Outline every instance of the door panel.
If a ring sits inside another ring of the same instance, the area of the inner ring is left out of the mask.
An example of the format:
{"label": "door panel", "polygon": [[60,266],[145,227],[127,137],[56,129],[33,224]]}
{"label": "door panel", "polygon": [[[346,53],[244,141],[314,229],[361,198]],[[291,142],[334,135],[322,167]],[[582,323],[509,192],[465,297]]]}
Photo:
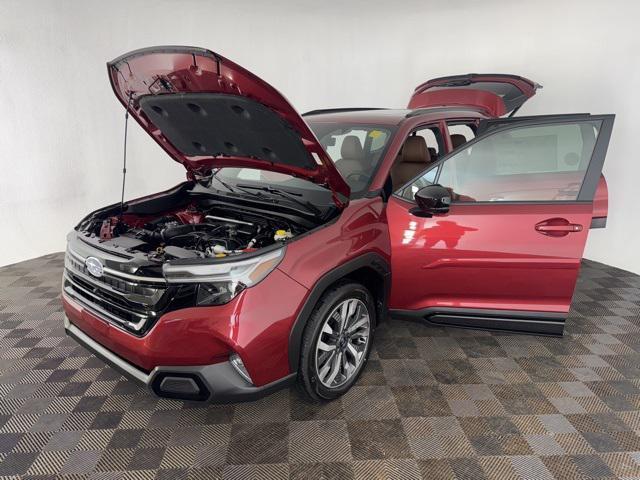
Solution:
{"label": "door panel", "polygon": [[[488,328],[516,328],[532,332],[562,333],[562,324],[570,306],[593,213],[595,188],[599,181],[614,116],[573,115],[500,120],[501,125],[492,128],[436,163],[430,172],[425,172],[398,190],[388,203],[388,219],[391,239],[393,284],[390,305],[393,310],[427,316],[442,323],[477,327],[485,323]],[[433,178],[451,192],[452,202],[449,212],[432,216],[421,214],[407,194],[431,182]],[[549,318],[557,325],[548,329]]]}
{"label": "door panel", "polygon": [[[519,310],[541,312],[568,312],[592,215],[592,206],[588,203],[521,205],[523,204],[452,204],[449,214],[430,218],[419,217],[410,213],[413,203],[394,197],[388,203],[388,218],[391,236],[393,281],[390,309],[419,310],[436,307]],[[569,224],[582,226],[581,231],[572,231],[561,237],[544,234],[535,226],[560,217]]]}

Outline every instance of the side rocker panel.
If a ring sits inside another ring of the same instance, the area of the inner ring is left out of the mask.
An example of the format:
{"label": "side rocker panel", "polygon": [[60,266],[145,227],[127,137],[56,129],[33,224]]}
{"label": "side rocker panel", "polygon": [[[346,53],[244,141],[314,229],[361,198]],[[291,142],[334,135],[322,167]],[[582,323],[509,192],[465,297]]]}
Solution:
{"label": "side rocker panel", "polygon": [[428,308],[415,311],[405,310],[391,310],[389,313],[392,318],[426,322],[433,325],[445,327],[452,327],[511,332],[562,336],[567,314],[560,313],[478,309],[462,309],[438,307],[439,308]]}

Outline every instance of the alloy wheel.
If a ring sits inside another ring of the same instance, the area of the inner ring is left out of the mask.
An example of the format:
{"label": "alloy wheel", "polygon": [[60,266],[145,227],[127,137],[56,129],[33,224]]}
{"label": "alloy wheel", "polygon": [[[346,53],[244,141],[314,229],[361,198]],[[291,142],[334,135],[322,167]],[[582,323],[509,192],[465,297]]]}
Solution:
{"label": "alloy wheel", "polygon": [[357,372],[365,357],[369,341],[371,324],[369,312],[364,302],[356,298],[349,298],[339,303],[330,313],[324,322],[317,341],[315,359],[317,377],[321,384],[328,388],[336,388],[342,386]]}

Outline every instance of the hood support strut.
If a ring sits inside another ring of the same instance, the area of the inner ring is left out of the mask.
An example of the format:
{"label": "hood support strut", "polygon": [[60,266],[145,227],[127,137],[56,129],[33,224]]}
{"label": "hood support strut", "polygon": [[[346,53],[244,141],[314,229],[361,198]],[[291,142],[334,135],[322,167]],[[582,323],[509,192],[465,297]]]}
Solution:
{"label": "hood support strut", "polygon": [[122,216],[124,211],[124,197],[125,191],[127,156],[127,141],[128,125],[129,113],[131,105],[132,97],[133,92],[129,92],[127,105],[126,106],[124,128],[123,156],[122,183],[121,197],[120,208],[120,221],[122,220]]}

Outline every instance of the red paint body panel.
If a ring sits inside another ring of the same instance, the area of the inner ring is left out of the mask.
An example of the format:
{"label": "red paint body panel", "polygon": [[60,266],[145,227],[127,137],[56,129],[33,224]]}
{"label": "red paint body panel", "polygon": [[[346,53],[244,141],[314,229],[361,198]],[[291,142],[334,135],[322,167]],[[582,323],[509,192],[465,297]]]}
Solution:
{"label": "red paint body panel", "polygon": [[605,177],[601,175],[597,189],[595,195],[593,205],[593,218],[608,218],[608,189]]}
{"label": "red paint body panel", "polygon": [[490,92],[469,89],[460,91],[452,89],[445,89],[434,91],[426,91],[414,94],[411,99],[408,105],[409,108],[424,108],[455,105],[475,107],[480,108],[487,115],[491,117],[499,117],[506,113],[504,104],[499,96]]}
{"label": "red paint body panel", "polygon": [[[243,292],[227,304],[219,306],[191,308],[174,311],[162,316],[148,333],[142,337],[135,336],[109,324],[63,296],[64,310],[71,322],[99,343],[136,366],[149,371],[158,366],[207,365],[226,360],[231,352],[235,351],[240,355],[256,386],[261,386],[281,378],[289,373],[288,354],[288,344],[289,332],[298,310],[308,294],[308,290],[277,269],[257,285]],[[282,292],[286,292],[286,301],[269,301],[275,298],[282,298]]]}
{"label": "red paint body panel", "polygon": [[294,278],[304,286],[310,288],[324,275],[334,268],[356,257],[366,253],[377,253],[389,262],[391,253],[386,218],[385,205],[380,197],[369,199],[353,200],[336,221],[318,229],[288,245],[285,257],[278,268]]}
{"label": "red paint body panel", "polygon": [[[390,308],[417,310],[429,307],[448,307],[523,310],[546,312],[568,312],[591,219],[591,205],[583,203],[525,205],[511,204],[453,204],[449,214],[430,218],[415,217],[408,211],[414,204],[392,197],[387,207],[392,253],[393,281]],[[583,225],[583,229],[560,238],[544,235],[534,229],[537,223],[555,217],[564,217],[572,223]]]}
{"label": "red paint body panel", "polygon": [[[130,113],[141,126],[170,156],[190,170],[204,170],[227,166],[260,168],[302,177],[327,186],[345,198],[349,197],[350,189],[304,120],[280,92],[260,78],[237,64],[211,51],[192,47],[159,47],[131,52],[122,56],[108,64],[109,76],[114,93],[125,107],[129,106]],[[197,92],[220,93],[245,97],[258,101],[279,115],[300,137],[304,145],[311,155],[318,159],[317,168],[311,170],[293,165],[286,165],[248,157],[224,155],[214,157],[186,155],[172,145],[144,113],[139,104],[140,97],[151,94],[162,95]],[[345,200],[336,199],[340,207]]]}
{"label": "red paint body panel", "polygon": [[[439,106],[463,105],[480,109],[489,117],[499,117],[520,106],[535,94],[540,85],[526,78],[514,75],[502,74],[469,74],[443,77],[429,80],[418,86],[415,90],[408,104],[408,108],[425,108]],[[519,93],[510,104],[508,110],[503,100],[504,90],[500,91],[500,86],[507,86]]]}

